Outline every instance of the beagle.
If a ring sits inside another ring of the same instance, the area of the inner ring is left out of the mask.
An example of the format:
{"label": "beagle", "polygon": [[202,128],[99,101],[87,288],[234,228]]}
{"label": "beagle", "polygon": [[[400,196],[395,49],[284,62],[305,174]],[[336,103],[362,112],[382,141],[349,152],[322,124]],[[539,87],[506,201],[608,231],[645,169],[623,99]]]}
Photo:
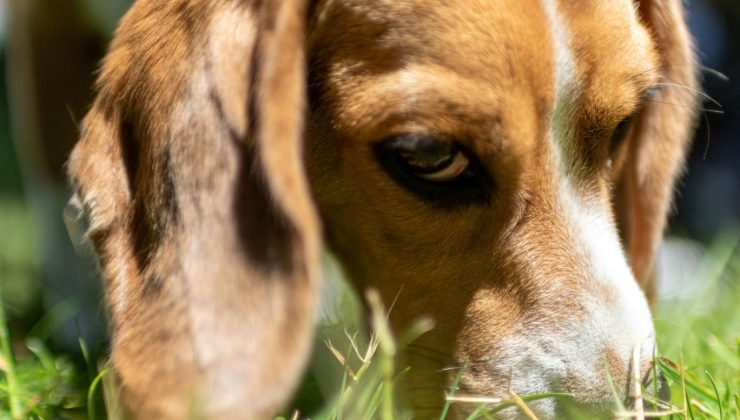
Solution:
{"label": "beagle", "polygon": [[[376,288],[387,303],[399,296],[389,319],[398,332],[424,314],[436,320],[436,328],[418,339],[418,344],[465,366],[459,386],[466,393],[488,396],[564,391],[577,403],[601,413],[613,400],[607,377],[625,398],[634,360],[647,373],[656,345],[648,302],[654,297],[653,264],[693,126],[696,97],[695,60],[679,0],[454,0],[138,0],[122,21],[100,73],[97,96],[69,162],[69,173],[91,224],[88,233],[98,253],[106,285],[112,340],[111,358],[126,409],[136,418],[185,418],[194,406],[208,418],[268,418],[287,403],[300,377],[310,348],[322,248],[336,253],[356,288]],[[420,418],[431,415],[424,407],[439,405],[449,381],[429,359],[408,354],[410,400]],[[559,400],[542,400],[531,408],[544,419],[564,415]]]}

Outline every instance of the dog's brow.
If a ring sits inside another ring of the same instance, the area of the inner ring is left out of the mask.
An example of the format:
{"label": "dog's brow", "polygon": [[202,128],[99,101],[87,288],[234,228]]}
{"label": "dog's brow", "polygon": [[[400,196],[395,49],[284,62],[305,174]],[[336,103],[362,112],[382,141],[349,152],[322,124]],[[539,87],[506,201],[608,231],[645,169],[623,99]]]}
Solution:
{"label": "dog's brow", "polygon": [[628,101],[616,102],[611,102],[606,105],[610,108],[605,110],[607,115],[617,116],[621,117],[634,112],[641,108],[644,104],[654,93],[660,89],[658,72],[654,63],[644,63],[642,71],[634,71],[629,73],[623,77],[623,84],[628,86],[631,90],[631,96]]}
{"label": "dog's brow", "polygon": [[420,92],[412,97],[404,97],[394,98],[381,107],[377,107],[373,109],[365,108],[365,113],[350,128],[361,136],[365,133],[379,139],[394,135],[407,134],[411,132],[436,137],[454,138],[461,141],[474,136],[479,131],[491,128],[500,124],[500,118],[495,105],[481,106],[476,106],[469,101],[461,100],[439,92]]}
{"label": "dog's brow", "polygon": [[456,74],[437,71],[433,72],[417,70],[412,72],[408,71],[383,76],[374,83],[367,84],[364,89],[345,93],[340,102],[354,105],[352,118],[345,122],[345,128],[354,132],[361,137],[370,133],[377,136],[379,131],[383,132],[412,129],[453,134],[473,128],[498,123],[504,99],[500,97],[501,90],[492,88],[482,81],[466,78]]}

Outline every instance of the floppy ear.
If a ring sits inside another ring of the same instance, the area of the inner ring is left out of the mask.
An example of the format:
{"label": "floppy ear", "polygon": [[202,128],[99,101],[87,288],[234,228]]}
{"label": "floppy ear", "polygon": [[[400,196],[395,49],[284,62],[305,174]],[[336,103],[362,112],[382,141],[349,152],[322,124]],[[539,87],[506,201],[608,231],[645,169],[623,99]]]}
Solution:
{"label": "floppy ear", "polygon": [[139,0],[122,22],[100,75],[98,99],[84,121],[82,136],[69,161],[69,172],[90,222],[89,235],[97,251],[105,280],[112,333],[112,361],[126,408],[138,418],[183,418],[193,414],[219,418],[263,418],[273,415],[292,394],[310,349],[320,245],[319,224],[305,177],[302,159],[304,92],[303,32],[306,9],[304,0],[241,1]]}
{"label": "floppy ear", "polygon": [[696,63],[691,38],[684,20],[681,0],[644,0],[636,2],[641,21],[650,31],[659,55],[662,82],[657,93],[643,109],[635,122],[622,157],[621,174],[616,194],[616,205],[620,230],[634,273],[652,303],[655,296],[654,259],[663,234],[676,180],[682,169],[693,131],[696,105]]}

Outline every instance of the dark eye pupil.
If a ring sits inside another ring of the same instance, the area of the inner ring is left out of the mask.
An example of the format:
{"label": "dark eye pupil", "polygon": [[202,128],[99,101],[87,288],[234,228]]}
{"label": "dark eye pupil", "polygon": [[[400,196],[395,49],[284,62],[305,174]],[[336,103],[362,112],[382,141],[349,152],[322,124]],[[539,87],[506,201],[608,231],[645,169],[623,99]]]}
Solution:
{"label": "dark eye pupil", "polygon": [[610,155],[613,155],[619,147],[624,141],[630,129],[633,118],[631,116],[624,119],[617,125],[612,134],[610,146]]}
{"label": "dark eye pupil", "polygon": [[462,206],[487,203],[491,197],[492,180],[472,153],[467,153],[463,147],[456,143],[444,140],[437,140],[425,136],[412,134],[389,138],[373,145],[373,151],[380,165],[396,183],[422,200],[439,209],[451,209]]}
{"label": "dark eye pupil", "polygon": [[408,138],[400,141],[398,145],[398,153],[404,163],[412,170],[419,173],[432,173],[448,167],[455,156],[456,152],[455,147],[450,143],[418,138]]}

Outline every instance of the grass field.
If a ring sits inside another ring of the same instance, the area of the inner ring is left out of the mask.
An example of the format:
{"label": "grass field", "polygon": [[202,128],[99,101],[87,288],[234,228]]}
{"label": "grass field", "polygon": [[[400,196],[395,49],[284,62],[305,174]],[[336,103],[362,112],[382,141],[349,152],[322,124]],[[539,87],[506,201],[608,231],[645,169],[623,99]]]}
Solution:
{"label": "grass field", "polygon": [[[642,393],[644,409],[640,412],[615,402],[613,418],[638,418],[643,415],[677,419],[740,419],[740,251],[737,234],[729,234],[711,244],[695,276],[695,284],[701,284],[691,299],[665,300],[660,304],[655,317],[660,352],[656,365],[668,379],[672,390],[670,402],[656,402],[646,393]],[[5,310],[0,311],[0,418],[105,418],[102,379],[107,372],[91,355],[83,339],[79,344],[81,357],[52,351],[37,325],[24,325],[12,319],[29,298],[27,289],[40,287],[38,283],[26,284],[39,276],[30,257],[34,227],[22,205],[0,204],[0,228],[6,235],[0,246],[0,284]],[[374,319],[379,327],[369,346],[358,348],[349,340],[319,346],[315,349],[334,359],[344,373],[335,379],[341,384],[339,395],[331,398],[320,397],[313,380],[309,377],[296,398],[295,409],[286,411],[285,418],[339,419],[406,418],[410,415],[404,408],[403,398],[396,385],[408,370],[393,364],[393,355],[426,327],[422,322],[417,329],[395,339],[383,321],[381,304],[376,301]],[[511,394],[502,399],[490,398],[473,402],[455,397],[454,382],[448,392],[449,400],[439,413],[440,420],[447,417],[455,404],[466,404],[471,411],[470,419],[494,418],[495,413],[503,409],[517,409],[526,414],[528,401],[539,398],[569,398],[557,393],[531,396]]]}
{"label": "grass field", "polygon": [[[643,408],[625,407],[616,398],[612,418],[621,419],[647,418],[686,419],[740,419],[740,250],[737,233],[731,233],[715,241],[698,264],[691,280],[695,289],[690,299],[664,300],[659,306],[655,318],[660,354],[656,356],[654,376],[660,369],[671,387],[671,401],[659,401],[646,392],[640,392]],[[335,343],[328,349],[316,349],[334,353],[338,363],[347,366],[339,396],[327,402],[318,410],[311,412],[293,410],[286,413],[284,418],[308,416],[313,419],[386,419],[411,417],[402,404],[402,396],[395,393],[396,384],[407,371],[401,367],[394,367],[391,355],[409,339],[392,340],[380,316],[373,319],[382,327],[368,348],[357,349],[349,339],[341,345]],[[439,419],[445,418],[453,404],[462,404],[467,407],[468,419],[482,419],[495,418],[495,413],[505,409],[518,409],[526,415],[528,411],[527,402],[541,398],[562,398],[567,400],[567,395],[556,393],[525,396],[512,393],[502,398],[485,398],[474,400],[455,396],[455,381],[448,392],[448,403],[440,410]],[[588,419],[589,414],[572,411],[569,415],[573,418]],[[311,394],[311,386],[304,392]]]}

